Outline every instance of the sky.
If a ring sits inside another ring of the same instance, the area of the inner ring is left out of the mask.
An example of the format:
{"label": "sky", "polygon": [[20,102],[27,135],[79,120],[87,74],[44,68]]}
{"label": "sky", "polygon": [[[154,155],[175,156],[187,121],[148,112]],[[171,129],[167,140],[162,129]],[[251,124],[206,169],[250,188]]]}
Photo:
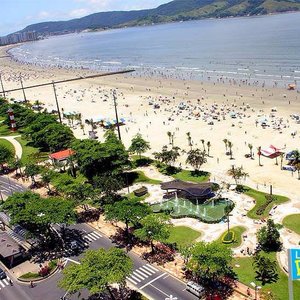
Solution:
{"label": "sky", "polygon": [[0,24],[0,36],[2,36],[22,29],[28,25],[41,22],[48,21],[66,20],[85,16],[92,13],[104,11],[119,10],[129,10],[149,8],[153,8],[165,3],[172,1],[170,0],[0,0],[1,15]]}

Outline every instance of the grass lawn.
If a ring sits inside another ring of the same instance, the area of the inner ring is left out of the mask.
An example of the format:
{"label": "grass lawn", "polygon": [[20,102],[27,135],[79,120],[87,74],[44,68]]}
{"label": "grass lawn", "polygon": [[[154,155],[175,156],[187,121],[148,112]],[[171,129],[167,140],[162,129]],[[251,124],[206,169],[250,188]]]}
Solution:
{"label": "grass lawn", "polygon": [[35,162],[34,155],[39,153],[41,154],[39,157],[39,158],[44,159],[48,159],[48,153],[44,153],[42,152],[40,153],[39,149],[31,146],[29,145],[29,141],[28,141],[23,137],[17,137],[16,140],[21,144],[23,151],[21,161],[24,165],[29,163],[33,163]]}
{"label": "grass lawn", "polygon": [[283,220],[283,225],[289,229],[295,232],[300,235],[300,214],[293,214],[286,216]]}
{"label": "grass lawn", "polygon": [[202,172],[196,173],[194,171],[188,170],[182,170],[177,173],[172,175],[173,178],[178,179],[184,181],[194,182],[197,183],[209,181],[210,173],[206,172]]}
{"label": "grass lawn", "polygon": [[[226,246],[230,248],[235,248],[240,246],[242,242],[242,236],[243,234],[246,230],[246,228],[242,226],[236,226],[231,228],[230,227],[230,231],[234,232],[235,236],[235,241],[233,243],[229,244],[223,244]],[[228,231],[225,231],[218,239],[217,241],[221,243],[222,243],[222,239],[223,235]]]}
{"label": "grass lawn", "polygon": [[11,131],[9,127],[4,123],[6,119],[2,117],[0,117],[0,136],[7,136],[16,135],[16,133]]}
{"label": "grass lawn", "polygon": [[170,236],[167,241],[169,243],[176,243],[178,247],[178,248],[186,246],[192,244],[195,240],[201,236],[201,232],[197,231],[185,226],[175,226],[170,228]]}
{"label": "grass lawn", "polygon": [[1,139],[1,136],[0,138],[0,144],[11,150],[14,154],[15,153],[15,149],[12,143],[5,139]]}
{"label": "grass lawn", "polygon": [[[152,179],[148,177],[141,171],[135,171],[127,173],[128,175],[128,180],[130,185],[137,183],[141,183],[156,184],[160,184],[161,182],[160,180]],[[124,174],[124,180],[126,183],[126,177]]]}
{"label": "grass lawn", "polygon": [[[233,268],[238,276],[239,281],[251,287],[250,282],[254,282],[259,285],[261,283],[255,280],[255,272],[252,265],[252,258],[246,257],[240,258],[234,258]],[[278,271],[279,277],[278,281],[274,283],[267,284],[261,288],[264,289],[271,289],[276,296],[278,300],[288,300],[288,278],[286,274],[281,270],[278,265]],[[294,281],[294,299],[296,300],[300,293],[300,281]],[[276,253],[264,254],[272,260],[276,260]],[[240,267],[234,267],[237,263]]]}
{"label": "grass lawn", "polygon": [[151,195],[148,193],[143,196],[139,197],[134,195],[134,194],[132,191],[131,193],[126,195],[127,198],[131,200],[142,201],[143,201],[148,197]]}
{"label": "grass lawn", "polygon": [[275,204],[278,205],[288,201],[289,199],[286,197],[278,195],[274,195],[277,199],[269,204],[266,208],[263,214],[259,215],[257,214],[257,210],[267,201],[265,197],[265,196],[270,194],[262,192],[250,188],[245,186],[244,187],[245,189],[244,194],[245,194],[255,199],[256,203],[254,207],[247,213],[248,218],[256,219],[267,218],[271,209]]}

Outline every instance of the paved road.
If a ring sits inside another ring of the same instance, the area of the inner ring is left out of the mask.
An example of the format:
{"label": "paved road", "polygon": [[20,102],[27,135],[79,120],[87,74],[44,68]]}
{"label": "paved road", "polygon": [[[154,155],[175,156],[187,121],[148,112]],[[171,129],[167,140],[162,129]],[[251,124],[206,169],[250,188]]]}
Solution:
{"label": "paved road", "polygon": [[21,192],[26,190],[26,187],[23,186],[10,179],[9,178],[9,177],[1,175],[0,178],[0,190],[4,195],[9,196],[13,194],[15,192]]}
{"label": "paved road", "polygon": [[[185,290],[185,284],[167,273],[143,260],[132,252],[127,253],[132,258],[134,265],[134,271],[127,279],[128,283],[146,294],[153,299],[158,300],[164,300],[168,298],[172,295],[174,300],[193,300],[197,298]],[[37,283],[34,288],[15,282],[13,286],[0,281],[0,299],[3,300],[53,300],[58,299],[66,293],[57,287],[57,283],[62,276],[61,272],[55,273],[55,275],[41,283]],[[93,228],[85,224],[77,224],[70,227],[81,232],[80,236],[76,237],[79,246],[82,250],[89,249],[108,248],[115,246],[110,239]],[[10,180],[3,176],[0,176],[0,184],[4,194],[9,195],[13,192],[26,190],[24,187]],[[70,260],[78,261],[82,255],[76,256],[68,252]],[[73,295],[67,299],[78,299],[77,295]],[[88,294],[84,291],[80,297],[84,297]],[[57,224],[53,226],[58,229],[60,228]]]}

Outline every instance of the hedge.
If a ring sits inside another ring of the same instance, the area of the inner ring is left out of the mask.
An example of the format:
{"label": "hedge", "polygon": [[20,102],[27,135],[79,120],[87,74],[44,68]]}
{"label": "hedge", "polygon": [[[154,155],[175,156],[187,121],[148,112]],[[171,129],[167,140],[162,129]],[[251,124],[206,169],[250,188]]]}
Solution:
{"label": "hedge", "polygon": [[230,232],[226,232],[222,237],[222,243],[226,244],[230,244],[234,242],[235,238],[235,233],[232,231],[228,231]]}

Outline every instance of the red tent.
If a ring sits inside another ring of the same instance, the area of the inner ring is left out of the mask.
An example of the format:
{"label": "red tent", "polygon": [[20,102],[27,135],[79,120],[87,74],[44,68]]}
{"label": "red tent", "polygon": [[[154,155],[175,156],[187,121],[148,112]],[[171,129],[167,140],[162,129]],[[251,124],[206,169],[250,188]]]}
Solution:
{"label": "red tent", "polygon": [[261,148],[260,153],[262,155],[269,158],[275,158],[279,156],[281,156],[279,155],[284,152],[281,151],[281,149],[274,147],[276,146],[271,145],[267,148]]}

